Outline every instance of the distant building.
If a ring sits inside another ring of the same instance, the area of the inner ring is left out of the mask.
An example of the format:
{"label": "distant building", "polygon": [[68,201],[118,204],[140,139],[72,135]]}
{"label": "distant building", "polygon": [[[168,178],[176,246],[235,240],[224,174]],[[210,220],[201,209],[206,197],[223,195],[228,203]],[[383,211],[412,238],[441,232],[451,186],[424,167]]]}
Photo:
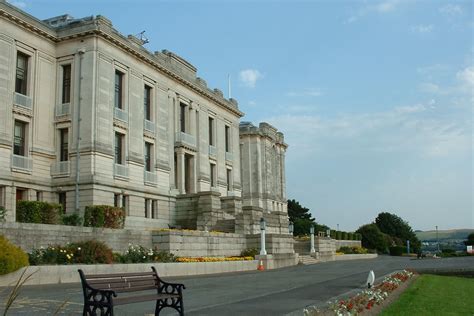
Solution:
{"label": "distant building", "polygon": [[183,58],[165,50],[153,53],[144,48],[142,40],[132,35],[124,36],[113,28],[111,21],[101,15],[78,19],[65,15],[41,21],[1,0],[0,2],[0,205],[7,208],[7,221],[15,221],[16,201],[21,200],[41,200],[61,203],[68,214],[89,205],[108,204],[126,209],[126,227],[163,228],[173,226],[202,230],[217,230],[253,234],[259,232],[258,221],[262,216],[266,217],[270,233],[288,233],[284,166],[286,145],[282,134],[265,122],[256,127],[247,123],[239,124],[242,114],[235,99],[225,99],[221,90],[208,88],[204,80],[196,76],[197,69]]}

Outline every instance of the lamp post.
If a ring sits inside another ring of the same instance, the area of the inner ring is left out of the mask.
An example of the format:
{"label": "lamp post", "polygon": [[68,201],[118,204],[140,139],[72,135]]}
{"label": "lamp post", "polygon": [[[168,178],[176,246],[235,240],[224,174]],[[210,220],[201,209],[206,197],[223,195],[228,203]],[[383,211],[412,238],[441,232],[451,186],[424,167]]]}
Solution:
{"label": "lamp post", "polygon": [[288,226],[289,232],[290,233],[288,234],[293,235],[294,230],[294,226],[293,222],[290,221],[289,224],[289,228]]}
{"label": "lamp post", "polygon": [[267,255],[267,253],[265,247],[265,238],[266,222],[264,218],[262,217],[260,220],[261,238],[261,246],[260,255]]}
{"label": "lamp post", "polygon": [[339,231],[339,224],[337,224],[337,231]]}
{"label": "lamp post", "polygon": [[315,253],[314,240],[314,228],[313,224],[310,228],[310,234],[311,246],[310,253]]}

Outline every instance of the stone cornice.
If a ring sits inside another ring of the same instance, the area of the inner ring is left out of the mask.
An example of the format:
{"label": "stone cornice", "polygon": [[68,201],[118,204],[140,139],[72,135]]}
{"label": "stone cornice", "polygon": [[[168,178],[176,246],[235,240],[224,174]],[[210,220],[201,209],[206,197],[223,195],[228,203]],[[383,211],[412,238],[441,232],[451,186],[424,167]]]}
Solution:
{"label": "stone cornice", "polygon": [[[173,70],[156,56],[144,48],[132,43],[131,40],[121,34],[113,28],[111,22],[104,17],[98,16],[94,19],[82,22],[69,28],[60,28],[56,30],[51,28],[43,22],[5,2],[0,1],[0,16],[42,37],[54,42],[60,42],[90,36],[97,36],[104,39],[137,58],[153,67],[161,73],[185,86],[237,116],[241,117],[245,114],[237,108],[237,102],[233,99],[227,100],[219,93],[204,86],[201,78],[195,78],[195,83],[185,78]],[[173,54],[173,57],[178,58],[193,67],[182,58]]]}

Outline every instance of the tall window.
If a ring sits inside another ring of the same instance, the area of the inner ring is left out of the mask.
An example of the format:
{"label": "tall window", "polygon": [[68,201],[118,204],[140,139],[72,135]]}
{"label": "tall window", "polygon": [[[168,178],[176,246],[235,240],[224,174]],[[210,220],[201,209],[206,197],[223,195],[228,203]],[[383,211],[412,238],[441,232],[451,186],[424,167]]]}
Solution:
{"label": "tall window", "polygon": [[150,206],[151,202],[150,199],[145,199],[145,218],[148,218],[150,213]]}
{"label": "tall window", "polygon": [[149,121],[151,121],[151,94],[152,88],[146,85],[144,87],[144,111],[145,119]]}
{"label": "tall window", "polygon": [[26,123],[19,121],[15,120],[14,131],[14,154],[17,155],[22,156],[26,156]]}
{"label": "tall window", "polygon": [[156,213],[158,213],[157,206],[158,201],[156,200],[152,200],[152,201],[151,218],[156,219],[158,214]]}
{"label": "tall window", "polygon": [[58,202],[62,207],[63,213],[66,213],[66,192],[59,192],[58,195]]}
{"label": "tall window", "polygon": [[214,144],[214,118],[210,117],[209,118],[209,145],[213,146]]}
{"label": "tall window", "polygon": [[186,133],[186,104],[180,103],[180,131],[184,133],[185,131]]}
{"label": "tall window", "polygon": [[145,170],[149,172],[151,172],[152,168],[152,160],[153,144],[151,143],[145,142]]}
{"label": "tall window", "polygon": [[232,179],[231,178],[232,174],[232,170],[230,169],[226,169],[227,173],[226,171],[227,188],[227,191],[231,191],[232,188],[231,183]]}
{"label": "tall window", "polygon": [[114,207],[119,207],[121,202],[121,195],[119,194],[114,194]]}
{"label": "tall window", "polygon": [[124,164],[123,153],[123,149],[124,135],[117,132],[115,134],[115,163],[118,164]]}
{"label": "tall window", "polygon": [[226,125],[225,128],[225,148],[226,152],[230,152],[230,127]]}
{"label": "tall window", "polygon": [[62,68],[63,72],[62,85],[62,104],[70,103],[71,93],[71,65],[69,64],[67,65],[63,65]]}
{"label": "tall window", "polygon": [[123,80],[124,74],[119,71],[115,71],[115,95],[114,99],[115,105],[116,108],[123,109]]}
{"label": "tall window", "polygon": [[27,94],[27,86],[28,66],[28,62],[29,56],[25,55],[25,54],[18,52],[17,55],[16,71],[15,92],[25,95]]}
{"label": "tall window", "polygon": [[216,165],[211,163],[210,166],[210,175],[211,187],[215,187],[216,185]]}
{"label": "tall window", "polygon": [[68,128],[64,128],[59,130],[60,134],[60,161],[68,161]]}

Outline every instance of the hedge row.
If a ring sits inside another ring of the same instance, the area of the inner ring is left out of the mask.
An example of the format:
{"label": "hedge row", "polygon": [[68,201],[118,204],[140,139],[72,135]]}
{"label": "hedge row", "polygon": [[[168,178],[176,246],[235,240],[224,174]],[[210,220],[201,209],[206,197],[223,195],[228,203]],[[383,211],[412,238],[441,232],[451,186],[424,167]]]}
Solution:
{"label": "hedge row", "polygon": [[330,236],[332,239],[341,240],[360,240],[362,239],[362,235],[358,233],[349,232],[332,230],[330,232]]}
{"label": "hedge row", "polygon": [[89,227],[94,227],[117,228],[123,228],[125,219],[125,213],[122,208],[105,205],[98,205],[96,206],[90,206],[86,207],[84,217],[84,226]]}
{"label": "hedge row", "polygon": [[60,204],[51,203],[39,201],[26,201],[22,200],[17,202],[16,213],[16,218],[17,222],[31,223],[48,224],[62,224],[62,218],[63,210]]}

